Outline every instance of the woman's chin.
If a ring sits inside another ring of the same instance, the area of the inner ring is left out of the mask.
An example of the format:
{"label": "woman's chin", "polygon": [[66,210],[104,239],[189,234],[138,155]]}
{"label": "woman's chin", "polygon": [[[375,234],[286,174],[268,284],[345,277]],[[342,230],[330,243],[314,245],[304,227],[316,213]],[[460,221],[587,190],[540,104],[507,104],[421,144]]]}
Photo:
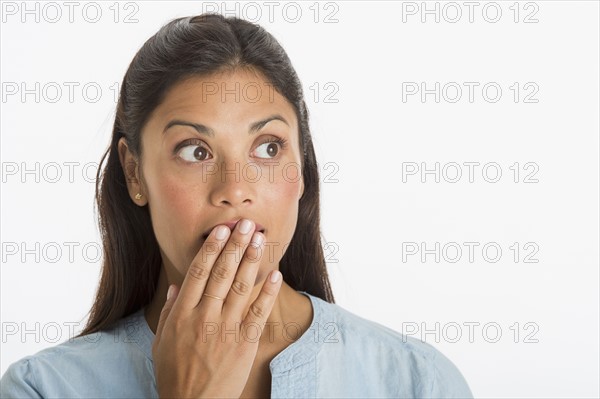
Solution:
{"label": "woman's chin", "polygon": [[270,272],[275,269],[274,267],[269,265],[268,268],[265,264],[265,266],[260,267],[255,280],[255,286],[258,285],[262,285],[264,282],[268,277]]}

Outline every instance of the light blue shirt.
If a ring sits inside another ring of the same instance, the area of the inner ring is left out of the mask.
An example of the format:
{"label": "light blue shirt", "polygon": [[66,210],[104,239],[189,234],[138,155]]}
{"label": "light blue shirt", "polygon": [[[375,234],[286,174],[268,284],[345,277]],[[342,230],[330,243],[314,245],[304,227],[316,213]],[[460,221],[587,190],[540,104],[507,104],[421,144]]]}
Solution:
{"label": "light blue shirt", "polygon": [[[438,398],[473,398],[467,383],[455,365],[434,347],[417,339],[403,335],[378,323],[370,321],[303,291],[298,291],[310,298],[313,308],[313,320],[309,329],[270,361],[272,397],[301,398],[328,397],[347,398],[351,397]],[[0,380],[0,398],[158,398],[154,374],[151,348],[154,336],[144,317],[144,308],[135,313],[121,319],[114,328],[69,340],[12,363]],[[285,326],[286,333],[292,341],[297,331],[291,326]]]}

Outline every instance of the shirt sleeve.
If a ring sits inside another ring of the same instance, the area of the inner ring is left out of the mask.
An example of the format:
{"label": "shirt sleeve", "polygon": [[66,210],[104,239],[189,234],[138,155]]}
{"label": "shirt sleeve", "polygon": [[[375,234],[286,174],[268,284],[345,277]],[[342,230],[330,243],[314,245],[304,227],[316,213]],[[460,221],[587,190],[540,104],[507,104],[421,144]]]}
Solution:
{"label": "shirt sleeve", "polygon": [[22,359],[10,365],[0,380],[0,398],[4,399],[31,398],[42,398],[35,386],[34,377],[29,359]]}
{"label": "shirt sleeve", "polygon": [[432,389],[430,397],[435,398],[467,398],[472,399],[473,395],[465,379],[457,367],[446,357],[441,352],[437,352],[433,364],[433,376]]}

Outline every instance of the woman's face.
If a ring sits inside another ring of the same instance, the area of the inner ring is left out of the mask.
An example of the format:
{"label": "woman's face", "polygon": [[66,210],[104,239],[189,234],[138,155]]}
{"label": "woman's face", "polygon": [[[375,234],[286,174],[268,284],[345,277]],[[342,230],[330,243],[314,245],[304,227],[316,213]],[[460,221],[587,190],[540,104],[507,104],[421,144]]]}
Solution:
{"label": "woman's face", "polygon": [[[276,268],[295,231],[298,213],[298,205],[303,189],[297,119],[293,107],[258,74],[247,69],[200,78],[196,77],[181,82],[171,88],[163,102],[155,109],[142,132],[141,186],[134,182],[129,184],[130,197],[139,205],[148,204],[154,231],[161,250],[164,265],[184,275],[205,240],[203,235],[217,224],[247,218],[263,226],[266,240],[257,278],[257,282],[265,278],[269,271]],[[144,195],[141,200],[133,199],[138,191]]]}

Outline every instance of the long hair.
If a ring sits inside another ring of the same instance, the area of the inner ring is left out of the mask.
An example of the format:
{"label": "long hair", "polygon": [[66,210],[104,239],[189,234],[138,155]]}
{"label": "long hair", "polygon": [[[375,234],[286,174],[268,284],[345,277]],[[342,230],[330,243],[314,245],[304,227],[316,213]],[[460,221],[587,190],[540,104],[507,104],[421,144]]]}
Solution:
{"label": "long hair", "polygon": [[80,336],[93,333],[110,327],[121,318],[129,315],[150,303],[156,291],[162,260],[147,206],[140,207],[131,200],[118,154],[118,140],[124,136],[132,154],[141,159],[141,132],[151,113],[164,99],[169,88],[186,78],[239,68],[252,68],[261,72],[269,82],[293,107],[299,122],[299,134],[302,159],[301,170],[304,181],[304,192],[299,202],[297,226],[291,241],[280,262],[280,270],[286,283],[296,290],[304,291],[331,303],[335,303],[328,276],[320,234],[319,174],[309,126],[309,117],[300,81],[285,51],[273,36],[260,26],[235,17],[227,17],[217,14],[202,15],[175,19],[165,25],[141,47],[130,64],[123,80],[117,107],[111,142],[102,158],[97,173],[95,197],[103,248],[103,260],[101,278],[87,324]]}

